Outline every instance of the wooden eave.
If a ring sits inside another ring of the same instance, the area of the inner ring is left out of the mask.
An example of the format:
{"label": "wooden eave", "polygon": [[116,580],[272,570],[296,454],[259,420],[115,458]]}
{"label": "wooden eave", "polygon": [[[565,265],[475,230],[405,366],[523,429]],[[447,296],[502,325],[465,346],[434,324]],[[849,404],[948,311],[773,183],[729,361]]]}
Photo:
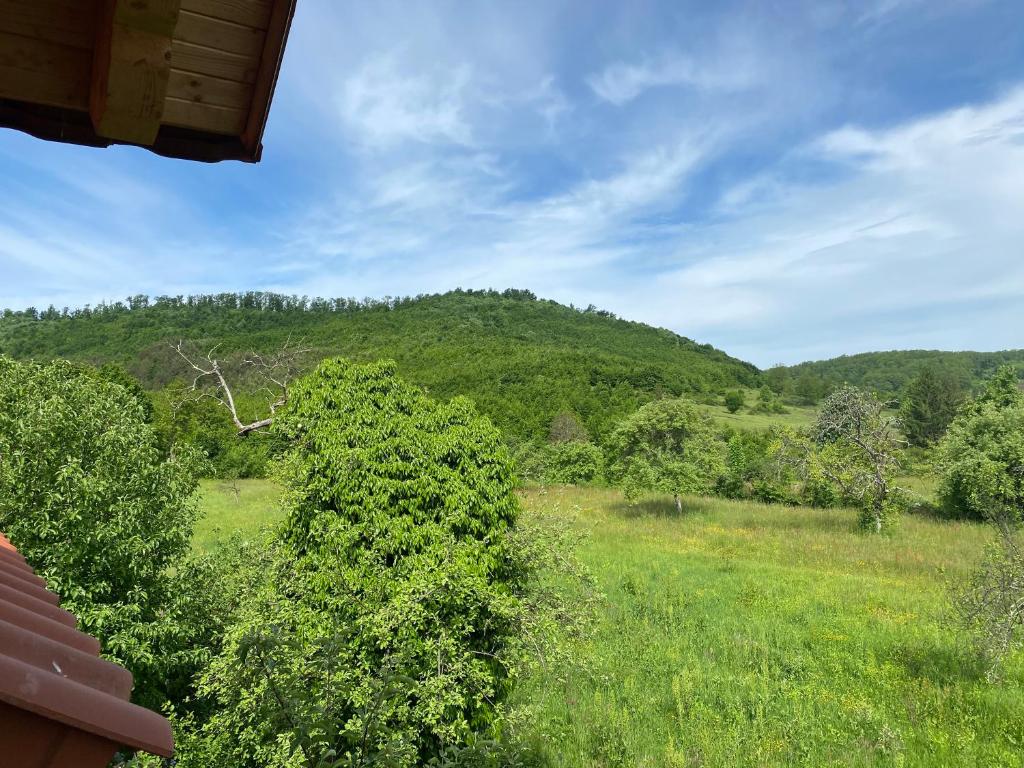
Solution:
{"label": "wooden eave", "polygon": [[0,126],[21,130],[39,138],[98,147],[122,144],[139,145],[164,156],[210,162],[232,159],[258,163],[262,150],[262,138],[297,0],[0,0]]}

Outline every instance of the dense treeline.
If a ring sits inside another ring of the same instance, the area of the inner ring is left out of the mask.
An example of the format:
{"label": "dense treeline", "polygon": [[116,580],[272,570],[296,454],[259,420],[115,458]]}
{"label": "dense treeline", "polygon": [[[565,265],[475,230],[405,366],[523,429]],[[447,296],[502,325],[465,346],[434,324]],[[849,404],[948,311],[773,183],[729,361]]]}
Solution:
{"label": "dense treeline", "polygon": [[250,350],[270,351],[296,338],[312,349],[309,362],[339,354],[356,361],[395,359],[402,375],[441,399],[467,394],[513,441],[546,439],[553,418],[560,412],[576,413],[592,438],[607,435],[616,421],[652,398],[685,394],[712,396],[732,388],[759,384],[758,369],[720,351],[665,330],[619,319],[607,311],[562,306],[523,290],[487,291],[457,290],[446,294],[384,299],[322,299],[255,292],[192,296],[131,297],[121,302],[77,309],[5,311],[0,319],[0,352],[22,359],[64,358],[97,364],[119,362],[153,392],[187,380],[187,370],[167,342],[185,339],[203,347],[219,345],[218,355],[236,358]]}
{"label": "dense treeline", "polygon": [[772,369],[768,375],[787,381],[791,387],[816,379],[840,384],[844,383],[875,391],[884,396],[898,396],[907,384],[926,367],[944,371],[956,379],[964,390],[979,391],[983,382],[992,376],[999,367],[1006,363],[1024,371],[1024,350],[1012,350],[993,352],[954,352],[927,350],[907,350],[864,353],[844,356],[822,361],[807,362],[792,366]]}

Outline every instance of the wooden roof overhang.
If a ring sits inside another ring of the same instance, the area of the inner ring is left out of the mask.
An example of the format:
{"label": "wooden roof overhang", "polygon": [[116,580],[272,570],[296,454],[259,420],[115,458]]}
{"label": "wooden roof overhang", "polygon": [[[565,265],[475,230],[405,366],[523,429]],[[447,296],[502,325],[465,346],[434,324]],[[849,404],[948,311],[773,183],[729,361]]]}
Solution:
{"label": "wooden roof overhang", "polygon": [[116,144],[138,145],[170,157],[211,162],[223,160],[260,161],[262,137],[297,0],[0,0],[0,126],[21,130],[43,139],[100,147]]}

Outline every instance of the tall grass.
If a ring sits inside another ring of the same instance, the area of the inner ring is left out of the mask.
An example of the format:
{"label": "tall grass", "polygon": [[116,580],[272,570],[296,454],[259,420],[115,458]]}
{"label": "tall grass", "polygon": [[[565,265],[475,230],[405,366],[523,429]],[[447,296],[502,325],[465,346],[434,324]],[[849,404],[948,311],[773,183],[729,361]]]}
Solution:
{"label": "tall grass", "polygon": [[632,766],[889,765],[898,766],[1021,765],[1024,740],[1024,666],[1017,661],[1002,684],[989,685],[975,656],[944,627],[945,583],[962,576],[979,555],[989,533],[981,526],[907,517],[893,536],[883,539],[857,533],[854,513],[692,499],[679,517],[668,499],[654,499],[630,508],[611,490],[535,489],[526,494],[526,505],[574,514],[591,530],[586,556],[607,597],[599,631],[588,648],[592,672],[563,680],[539,676],[519,693],[544,723],[534,738],[552,766]]}
{"label": "tall grass", "polygon": [[[949,629],[945,620],[947,583],[963,578],[991,536],[982,525],[906,516],[889,538],[857,533],[855,513],[687,498],[683,515],[677,515],[670,499],[653,498],[631,507],[614,490],[555,487],[526,489],[522,498],[527,509],[570,516],[590,533],[582,553],[605,595],[596,633],[582,649],[591,662],[587,672],[541,671],[518,690],[518,701],[537,715],[527,739],[550,766],[1024,766],[1024,659],[1012,659],[1002,683],[989,684],[976,656]],[[236,500],[230,488],[214,482],[203,487],[210,514],[199,535],[275,519],[273,486],[248,481]]]}

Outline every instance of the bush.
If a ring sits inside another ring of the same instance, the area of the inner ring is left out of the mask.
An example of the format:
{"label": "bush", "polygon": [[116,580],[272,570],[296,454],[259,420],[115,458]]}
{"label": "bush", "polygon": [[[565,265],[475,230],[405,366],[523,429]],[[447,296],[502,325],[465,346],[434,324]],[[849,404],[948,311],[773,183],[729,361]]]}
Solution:
{"label": "bush", "polygon": [[189,651],[180,634],[179,615],[171,608],[179,598],[173,570],[184,562],[198,510],[195,497],[198,457],[188,451],[176,451],[171,459],[162,459],[138,397],[123,387],[70,363],[22,364],[0,356],[0,527],[61,599],[62,605],[78,616],[81,629],[100,638],[104,655],[128,667],[135,677],[135,700],[154,707],[181,693],[171,689],[186,676],[177,665]]}
{"label": "bush", "polygon": [[280,470],[286,489],[287,519],[263,581],[244,596],[242,610],[227,631],[223,648],[202,677],[202,693],[212,702],[213,716],[189,728],[182,766],[420,765],[462,749],[495,732],[499,712],[531,645],[544,644],[560,602],[534,576],[542,566],[541,547],[523,546],[510,460],[495,428],[462,398],[440,405],[395,377],[394,364],[355,365],[331,359],[294,385],[288,405],[273,427],[291,445]]}
{"label": "bush", "polygon": [[799,503],[796,492],[798,478],[785,453],[783,444],[784,430],[777,428],[760,432],[739,431],[730,435],[726,446],[724,471],[716,486],[716,492],[724,497],[736,499],[753,499],[766,503]]}
{"label": "bush", "polygon": [[609,468],[610,479],[621,486],[628,498],[635,498],[644,491],[657,491],[676,494],[709,494],[724,471],[723,446],[719,440],[711,418],[686,399],[664,399],[647,404],[621,422],[610,437],[609,446],[611,461]]}
{"label": "bush", "polygon": [[1007,510],[994,504],[987,515],[995,524],[997,536],[987,549],[984,557],[965,582],[955,588],[953,597],[959,620],[988,666],[990,679],[999,675],[1001,664],[1007,655],[1024,645],[1024,612],[1020,609],[1024,602],[1024,541],[1018,523],[1020,510]]}
{"label": "bush", "polygon": [[550,446],[547,450],[545,481],[550,483],[571,484],[579,485],[598,482],[602,475],[603,455],[600,448],[588,442],[566,442]]}
{"label": "bush", "polygon": [[775,392],[768,385],[764,385],[759,389],[757,401],[750,411],[755,413],[770,414],[783,414],[789,412],[787,408],[780,402]]}
{"label": "bush", "polygon": [[950,425],[937,450],[937,465],[942,476],[939,492],[940,502],[948,514],[984,520],[993,506],[1018,510],[1024,509],[1024,395],[1019,390],[1015,371],[1007,366],[999,372],[978,400],[963,407]]}
{"label": "bush", "polygon": [[734,390],[726,393],[724,397],[724,403],[729,413],[736,413],[745,405],[745,398],[744,393],[740,390]]}

